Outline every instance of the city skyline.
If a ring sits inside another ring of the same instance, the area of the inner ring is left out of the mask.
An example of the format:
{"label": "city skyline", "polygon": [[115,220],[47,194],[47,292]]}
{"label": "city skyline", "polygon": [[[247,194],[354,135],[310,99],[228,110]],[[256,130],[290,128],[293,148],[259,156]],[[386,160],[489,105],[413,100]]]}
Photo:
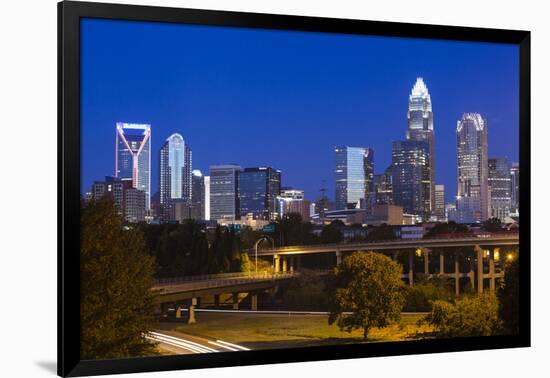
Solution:
{"label": "city skyline", "polygon": [[[111,174],[112,156],[109,152],[109,143],[113,139],[103,140],[103,135],[112,134],[113,124],[122,120],[141,122],[151,124],[151,146],[152,152],[151,195],[158,190],[157,153],[162,142],[173,133],[180,133],[194,150],[193,168],[208,174],[210,165],[234,163],[244,167],[273,166],[282,171],[282,185],[303,189],[307,199],[316,199],[322,186],[327,187],[329,199],[334,200],[333,148],[338,145],[373,147],[376,157],[373,170],[380,175],[391,162],[391,142],[404,139],[407,128],[407,102],[411,88],[418,75],[423,76],[430,90],[433,107],[436,147],[436,183],[446,185],[446,203],[456,195],[456,148],[455,126],[462,113],[471,109],[480,112],[489,122],[489,157],[507,157],[510,162],[517,161],[517,144],[508,141],[518,139],[517,107],[512,105],[517,99],[517,77],[507,74],[507,89],[503,89],[496,79],[517,65],[517,50],[512,46],[472,43],[445,42],[448,50],[458,49],[452,56],[466,50],[471,54],[477,53],[482,73],[492,78],[493,86],[486,89],[487,83],[479,79],[480,73],[467,72],[475,69],[467,65],[462,68],[471,80],[466,82],[467,96],[457,97],[462,88],[450,88],[450,79],[441,79],[443,68],[433,69],[432,74],[425,72],[427,64],[417,64],[415,71],[404,68],[406,62],[389,72],[385,70],[381,73],[396,75],[382,87],[375,85],[379,78],[358,77],[364,86],[351,85],[344,104],[337,101],[337,106],[313,117],[306,117],[309,109],[298,112],[295,105],[284,106],[280,87],[276,87],[271,99],[264,98],[270,93],[262,93],[257,102],[262,112],[237,107],[226,112],[229,119],[212,128],[212,118],[203,124],[192,121],[193,113],[176,110],[161,92],[164,102],[140,109],[145,96],[134,96],[115,111],[112,105],[103,107],[89,90],[95,69],[89,67],[83,81],[83,125],[82,192],[87,191],[92,182]],[[300,56],[299,69],[312,60],[307,54],[314,52],[321,53],[320,46],[345,39],[350,46],[365,45],[370,53],[380,50],[383,44],[393,45],[384,50],[390,56],[397,53],[391,49],[402,42],[397,38],[342,36],[295,32],[289,33],[240,29],[232,29],[227,38],[233,42],[236,34],[250,43],[266,38],[274,40],[279,48],[290,48],[291,40],[298,39],[308,51]],[[102,62],[102,54],[91,56],[95,50],[105,51],[121,41],[115,41],[109,46],[87,45],[86,28],[106,30],[113,28],[127,29],[126,33],[135,33],[148,26],[145,22],[130,26],[121,22],[86,20],[83,36],[84,40],[83,63]],[[211,43],[219,28],[164,25],[160,33],[178,36],[207,31],[207,38]],[[239,105],[261,89],[253,85],[263,85],[272,80],[255,83],[247,77],[239,77],[245,71],[241,68],[234,70],[233,89],[239,91],[235,84],[242,84],[244,89],[251,89],[249,93],[238,95]],[[302,102],[311,103],[311,90],[326,82],[326,78],[307,76],[305,81],[287,87],[303,93]],[[488,70],[485,61],[491,55],[512,55],[510,67]],[[432,47],[431,55],[441,53],[442,45],[434,41],[406,40],[426,55]],[[92,162],[88,160],[86,152],[100,145],[106,152]],[[326,87],[327,95],[318,97],[319,103],[312,109],[317,112],[326,102],[332,87]],[[331,81],[340,90],[343,84],[349,84],[350,76],[340,72],[342,84]],[[195,104],[197,95],[207,97],[204,92],[192,92],[186,99]],[[216,82],[204,70],[200,74],[208,77],[204,85],[212,86]],[[347,62],[336,62],[332,58],[330,70],[344,66]],[[214,112],[221,116],[225,104],[215,104]],[[192,74],[180,76],[182,81],[195,81],[196,77]],[[257,127],[259,116],[272,115],[275,120],[263,120]],[[174,123],[161,120],[167,114],[180,121]],[[457,63],[447,62],[444,68],[456,70]],[[274,154],[284,146],[287,157]],[[114,123],[101,122],[96,126],[99,119],[108,120],[111,116]],[[488,93],[494,94],[492,104],[488,104]],[[95,85],[105,84],[106,78],[101,78]],[[286,120],[276,128],[272,122]],[[173,75],[169,73],[159,77],[164,80]],[[290,92],[288,100],[296,100],[296,96]],[[442,82],[449,90],[442,94]],[[357,105],[357,100],[363,100],[363,109]],[[265,85],[264,92],[270,92],[273,88]],[[133,67],[134,75],[139,73],[139,67]],[[229,146],[220,144],[220,139],[224,139]],[[273,75],[278,77],[282,73],[274,70]],[[376,124],[388,127],[370,126],[371,121]],[[221,90],[220,96],[227,96],[226,91]],[[214,104],[205,100],[202,106]],[[371,113],[376,105],[379,113]],[[217,80],[228,81],[218,75]],[[145,80],[145,87],[153,85]],[[452,123],[444,120],[453,117]],[[307,150],[313,142],[314,149]],[[371,93],[374,86],[378,93]]]}

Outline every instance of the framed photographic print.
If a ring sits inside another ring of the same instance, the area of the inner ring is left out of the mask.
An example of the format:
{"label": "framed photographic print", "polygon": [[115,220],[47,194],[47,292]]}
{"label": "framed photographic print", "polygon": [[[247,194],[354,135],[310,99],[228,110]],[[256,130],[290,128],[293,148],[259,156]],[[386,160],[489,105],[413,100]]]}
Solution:
{"label": "framed photographic print", "polygon": [[530,346],[530,57],[529,32],[504,30],[65,1],[58,4],[59,28],[59,312],[58,375],[74,376],[519,347]]}

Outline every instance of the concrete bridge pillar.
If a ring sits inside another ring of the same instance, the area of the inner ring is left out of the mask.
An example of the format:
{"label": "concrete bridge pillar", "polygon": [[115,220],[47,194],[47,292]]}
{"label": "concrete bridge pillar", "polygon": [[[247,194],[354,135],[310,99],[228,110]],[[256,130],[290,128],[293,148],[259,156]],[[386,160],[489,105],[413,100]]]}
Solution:
{"label": "concrete bridge pillar", "polygon": [[490,249],[489,258],[489,271],[490,287],[490,291],[493,292],[495,291],[495,261],[494,261],[496,253],[500,253],[499,248],[495,248],[491,250]]}
{"label": "concrete bridge pillar", "polygon": [[239,310],[239,293],[232,293],[232,309],[235,310]]}
{"label": "concrete bridge pillar", "polygon": [[476,245],[474,249],[476,253],[477,259],[477,288],[478,293],[483,293],[483,281],[484,277],[483,268],[483,256],[484,252],[482,248],[478,245]]}
{"label": "concrete bridge pillar", "polygon": [[424,273],[427,277],[429,274],[429,258],[430,250],[427,248],[423,248],[422,250],[424,258]]}
{"label": "concrete bridge pillar", "polygon": [[286,256],[282,256],[282,272],[285,273],[287,272],[287,258]]}
{"label": "concrete bridge pillar", "polygon": [[294,265],[295,263],[295,258],[293,256],[289,256],[288,258],[289,264],[289,269],[291,273],[293,273],[295,269]]}
{"label": "concrete bridge pillar", "polygon": [[455,294],[457,297],[460,293],[460,274],[459,257],[459,253],[455,251],[454,260],[454,269],[455,289]]}
{"label": "concrete bridge pillar", "polygon": [[470,285],[471,289],[475,289],[475,273],[474,269],[475,251],[470,258],[470,269],[469,273]]}
{"label": "concrete bridge pillar", "polygon": [[187,323],[189,324],[193,324],[196,323],[195,310],[195,308],[197,304],[197,298],[192,298],[191,301],[191,303],[189,307],[189,314]]}
{"label": "concrete bridge pillar", "polygon": [[410,249],[409,253],[408,266],[409,270],[408,274],[409,286],[413,286],[414,268],[414,251]]}
{"label": "concrete bridge pillar", "polygon": [[439,255],[439,275],[442,276],[444,275],[445,271],[444,271],[445,266],[444,261],[444,254],[442,250]]}
{"label": "concrete bridge pillar", "polygon": [[279,273],[280,269],[280,259],[279,255],[275,255],[273,256],[274,262],[274,273]]}
{"label": "concrete bridge pillar", "polygon": [[251,294],[251,310],[253,311],[257,311],[258,309],[258,295],[256,294]]}
{"label": "concrete bridge pillar", "polygon": [[340,250],[337,250],[336,253],[336,264],[339,265],[342,263],[342,254]]}

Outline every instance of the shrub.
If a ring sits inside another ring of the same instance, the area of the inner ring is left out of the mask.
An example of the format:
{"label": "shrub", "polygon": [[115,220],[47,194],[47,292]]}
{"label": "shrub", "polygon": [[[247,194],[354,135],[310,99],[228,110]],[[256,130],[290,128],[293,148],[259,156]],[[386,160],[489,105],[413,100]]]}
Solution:
{"label": "shrub", "polygon": [[501,322],[498,315],[498,303],[496,297],[493,293],[486,293],[473,296],[466,296],[455,300],[454,302],[439,300],[433,302],[431,313],[424,319],[434,326],[434,331],[437,337],[446,338],[453,337],[486,336],[497,334],[501,329]]}

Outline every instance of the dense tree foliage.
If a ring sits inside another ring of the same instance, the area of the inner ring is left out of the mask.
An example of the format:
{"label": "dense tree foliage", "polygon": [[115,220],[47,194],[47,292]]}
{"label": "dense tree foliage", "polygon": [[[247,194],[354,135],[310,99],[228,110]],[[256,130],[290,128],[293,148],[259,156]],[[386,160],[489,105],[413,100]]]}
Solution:
{"label": "dense tree foliage", "polygon": [[324,244],[335,243],[340,243],[343,239],[343,235],[340,228],[344,226],[343,222],[337,220],[328,225],[323,226],[320,236],[320,242]]}
{"label": "dense tree foliage", "polygon": [[147,248],[150,255],[155,257],[157,261],[157,277],[172,277],[186,275],[211,274],[243,271],[248,265],[248,257],[245,252],[246,248],[242,242],[243,232],[248,244],[252,241],[255,232],[244,228],[239,235],[235,229],[219,226],[208,235],[205,225],[193,220],[186,220],[181,224],[141,225],[147,244]]}
{"label": "dense tree foliage", "polygon": [[488,336],[497,334],[501,328],[501,322],[498,315],[498,302],[496,296],[492,293],[485,293],[459,298],[452,302],[439,300],[434,302],[431,313],[425,319],[434,326],[434,331],[437,337],[445,338],[456,337],[483,336]]}
{"label": "dense tree foliage", "polygon": [[80,350],[82,359],[100,359],[130,357],[154,354],[155,347],[144,338],[143,334],[149,331],[154,317],[153,297],[150,291],[154,270],[154,259],[146,254],[146,246],[141,231],[132,228],[124,227],[122,220],[116,213],[112,201],[82,203],[80,225],[81,236],[80,259],[80,305],[81,343]]}
{"label": "dense tree foliage", "polygon": [[369,330],[375,327],[386,327],[393,321],[399,320],[401,311],[404,301],[405,288],[401,278],[402,270],[401,266],[384,255],[371,252],[366,253],[356,252],[344,259],[342,263],[335,268],[335,276],[329,287],[329,324],[336,323],[341,329],[349,332],[358,328],[363,330],[364,340],[368,337]]}
{"label": "dense tree foliage", "polygon": [[502,223],[500,219],[498,218],[493,217],[493,218],[488,219],[484,222],[482,227],[485,231],[492,232],[498,231],[502,230]]}
{"label": "dense tree foliage", "polygon": [[434,277],[430,279],[418,279],[413,286],[408,288],[404,307],[405,311],[418,312],[430,311],[432,307],[432,303],[437,300],[444,300],[449,301],[454,298],[454,282],[447,278]]}
{"label": "dense tree foliage", "polygon": [[328,305],[326,287],[325,283],[321,277],[317,274],[303,270],[300,275],[291,280],[287,287],[284,287],[282,297],[283,303],[291,309],[301,310],[322,311],[326,311]]}
{"label": "dense tree foliage", "polygon": [[378,241],[394,240],[396,237],[394,231],[392,227],[384,223],[377,227],[369,228],[367,237],[367,241],[375,242]]}
{"label": "dense tree foliage", "polygon": [[279,222],[275,223],[275,227],[274,238],[278,246],[303,245],[314,244],[318,242],[317,238],[313,233],[313,225],[309,222],[304,222],[299,214],[295,213],[291,213],[284,216]]}
{"label": "dense tree foliage", "polygon": [[445,223],[438,223],[433,227],[426,233],[425,237],[432,237],[440,235],[451,234],[461,234],[470,232],[467,226],[462,224],[459,224],[453,221]]}
{"label": "dense tree foliage", "polygon": [[508,261],[505,267],[505,273],[503,285],[498,291],[499,305],[499,314],[506,332],[513,334],[519,333],[519,260],[517,254],[512,254],[512,260]]}

